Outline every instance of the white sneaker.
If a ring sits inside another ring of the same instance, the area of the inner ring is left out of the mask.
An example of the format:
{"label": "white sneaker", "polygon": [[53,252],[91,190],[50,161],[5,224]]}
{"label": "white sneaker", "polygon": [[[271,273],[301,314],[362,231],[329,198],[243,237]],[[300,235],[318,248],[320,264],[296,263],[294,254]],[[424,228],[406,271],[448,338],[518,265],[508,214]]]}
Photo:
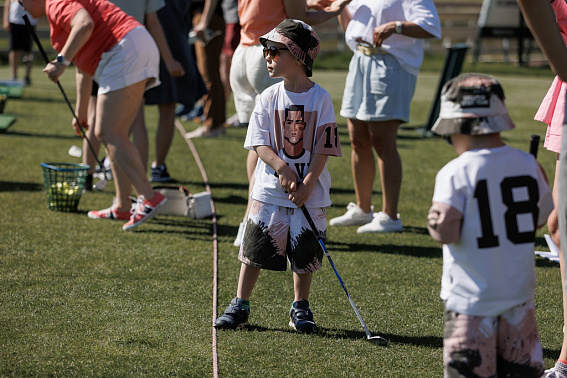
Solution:
{"label": "white sneaker", "polygon": [[374,219],[369,223],[362,226],[357,229],[357,233],[380,233],[401,232],[403,231],[401,219],[398,213],[398,219],[396,220],[391,219],[388,215],[382,212],[374,213]]}
{"label": "white sneaker", "polygon": [[373,207],[371,207],[371,212],[367,213],[365,212],[359,207],[354,203],[350,202],[347,207],[347,211],[344,215],[331,219],[328,223],[332,226],[342,226],[361,225],[366,224],[372,221],[373,217]]}
{"label": "white sneaker", "polygon": [[239,227],[236,238],[234,241],[233,245],[236,247],[240,247],[240,246],[242,242],[242,238],[244,230],[244,222],[239,223]]}

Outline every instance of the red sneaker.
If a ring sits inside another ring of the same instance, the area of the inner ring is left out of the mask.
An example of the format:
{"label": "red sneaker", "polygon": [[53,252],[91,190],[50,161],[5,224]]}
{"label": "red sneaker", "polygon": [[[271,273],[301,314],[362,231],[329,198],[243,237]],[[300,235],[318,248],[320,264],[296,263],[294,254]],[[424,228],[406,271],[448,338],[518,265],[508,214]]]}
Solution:
{"label": "red sneaker", "polygon": [[118,220],[127,221],[132,217],[132,212],[130,211],[123,212],[116,209],[113,204],[113,206],[106,209],[89,211],[87,215],[92,219],[103,219]]}
{"label": "red sneaker", "polygon": [[144,196],[138,197],[138,201],[135,212],[132,215],[127,223],[123,225],[123,230],[129,230],[134,228],[138,226],[145,221],[151,218],[155,215],[157,209],[167,202],[167,198],[159,192],[155,192],[154,197],[150,200],[146,200]]}

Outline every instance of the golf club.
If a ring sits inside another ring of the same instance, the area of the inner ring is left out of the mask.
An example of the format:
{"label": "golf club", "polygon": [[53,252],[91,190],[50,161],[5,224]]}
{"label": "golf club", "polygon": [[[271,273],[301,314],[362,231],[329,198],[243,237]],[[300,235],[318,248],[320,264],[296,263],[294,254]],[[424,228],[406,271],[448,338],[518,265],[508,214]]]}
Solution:
{"label": "golf club", "polygon": [[302,211],[310,226],[312,231],[317,239],[323,251],[330,263],[338,279],[350,302],[366,334],[367,338],[369,342],[383,346],[387,346],[389,342],[384,338],[380,336],[372,336],[362,318],[353,300],[350,295],[337,270],[323,242],[322,237],[315,225],[306,207],[302,206]]}
{"label": "golf club", "polygon": [[536,134],[532,134],[530,140],[530,146],[529,151],[536,159],[537,157],[538,148],[539,146],[540,136]]}
{"label": "golf club", "polygon": [[[85,132],[68,98],[59,81],[56,82],[62,94],[78,125],[83,137],[87,142],[90,150],[101,168],[104,176],[104,179],[98,181],[93,187],[95,189],[99,191],[103,191],[106,187],[108,183],[108,179],[103,165],[98,158],[96,153],[85,133]],[[39,50],[46,63],[46,64],[50,63],[46,53],[42,46],[40,41],[32,25],[31,24],[27,15],[24,15],[23,18],[28,29],[38,47]]]}

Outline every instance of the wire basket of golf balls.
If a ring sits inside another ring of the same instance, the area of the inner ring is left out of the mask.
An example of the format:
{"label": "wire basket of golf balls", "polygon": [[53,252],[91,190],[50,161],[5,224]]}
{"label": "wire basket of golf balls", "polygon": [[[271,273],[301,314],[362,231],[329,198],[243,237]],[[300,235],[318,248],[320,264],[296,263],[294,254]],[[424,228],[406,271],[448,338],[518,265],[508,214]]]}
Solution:
{"label": "wire basket of golf balls", "polygon": [[88,175],[89,165],[68,163],[41,163],[43,171],[44,185],[46,192],[49,209],[55,211],[72,212],[76,212],[80,200],[87,175]]}

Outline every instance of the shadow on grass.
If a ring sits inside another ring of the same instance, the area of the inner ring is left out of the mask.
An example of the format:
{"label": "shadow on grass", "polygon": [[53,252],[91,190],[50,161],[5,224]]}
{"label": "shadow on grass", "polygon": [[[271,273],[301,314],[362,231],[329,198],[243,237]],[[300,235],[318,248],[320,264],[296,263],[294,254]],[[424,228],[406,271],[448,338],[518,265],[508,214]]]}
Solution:
{"label": "shadow on grass", "polygon": [[210,184],[212,188],[213,194],[215,188],[232,189],[244,190],[247,191],[249,187],[248,183],[244,183],[226,182],[218,183],[220,182],[212,182]]}
{"label": "shadow on grass", "polygon": [[549,358],[553,360],[557,360],[558,359],[560,354],[560,350],[559,349],[555,349],[543,348],[543,354],[544,358]]}
{"label": "shadow on grass", "polygon": [[[383,333],[372,333],[372,336],[381,336],[391,343],[404,344],[433,348],[443,348],[443,338],[436,336],[408,336]],[[314,336],[329,339],[336,339],[363,340],[367,339],[366,333],[362,331],[347,330],[319,327],[319,331],[311,335]],[[243,328],[244,331],[268,332],[298,333],[291,328],[269,328],[261,326],[249,325]]]}
{"label": "shadow on grass", "polygon": [[64,103],[64,100],[62,96],[58,91],[59,96],[37,96],[31,95],[31,96],[27,94],[26,95],[22,97],[17,99],[18,102],[31,102],[52,103]]}
{"label": "shadow on grass", "polygon": [[559,268],[560,265],[558,263],[545,258],[536,258],[535,263],[536,267],[541,268]]}
{"label": "shadow on grass", "polygon": [[441,248],[437,247],[404,246],[403,245],[385,244],[376,245],[378,244],[350,243],[334,242],[328,242],[326,246],[330,253],[337,252],[369,252],[408,256],[434,258],[442,258]]}
{"label": "shadow on grass", "polygon": [[[248,191],[248,183],[232,183],[222,182],[224,183],[209,182],[213,196],[215,201],[219,201],[219,197],[215,196],[216,189],[228,188],[229,189],[243,190]],[[182,185],[186,187],[191,191],[191,187],[203,187],[207,185],[202,181],[196,180],[198,181],[176,181],[169,183],[163,185],[170,185],[175,184]]]}
{"label": "shadow on grass", "polygon": [[230,196],[219,198],[218,197],[215,199],[215,203],[225,203],[233,205],[245,205],[249,202],[247,197],[238,196],[234,195],[230,195]]}
{"label": "shadow on grass", "polygon": [[[353,196],[353,201],[354,199],[354,190],[351,186],[350,188],[332,187],[331,190],[331,196],[334,194],[352,194]],[[333,207],[346,208],[346,206],[348,205],[337,202],[333,202]],[[374,195],[381,195],[382,193],[381,191],[373,190],[372,193]]]}
{"label": "shadow on grass", "polygon": [[25,191],[34,192],[43,191],[45,187],[41,184],[33,183],[18,182],[14,182],[0,181],[0,192],[8,192]]}
{"label": "shadow on grass", "polygon": [[63,135],[61,134],[49,134],[35,133],[23,132],[13,131],[9,131],[2,135],[9,136],[13,136],[30,137],[39,138],[60,139],[64,139],[77,140],[77,143],[82,143],[78,137],[74,134]]}

